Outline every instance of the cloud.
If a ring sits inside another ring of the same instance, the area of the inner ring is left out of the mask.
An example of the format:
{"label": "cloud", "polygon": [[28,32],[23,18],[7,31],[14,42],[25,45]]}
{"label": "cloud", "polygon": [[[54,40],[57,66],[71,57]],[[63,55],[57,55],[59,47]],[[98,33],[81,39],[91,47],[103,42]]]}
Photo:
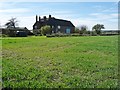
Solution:
{"label": "cloud", "polygon": [[[114,8],[108,9],[102,9],[106,6],[102,7],[104,6],[95,6],[96,7],[100,9],[102,11],[98,13],[94,13],[88,14],[86,15],[82,17],[82,15],[84,15],[84,11],[83,13],[81,12],[76,13],[76,12],[72,10],[56,9],[58,8],[46,7],[42,6],[33,4],[33,7],[32,5],[30,6],[26,6],[26,8],[23,7],[23,9],[21,6],[17,7],[16,6],[20,4],[17,2],[7,3],[9,2],[3,3],[0,2],[0,22],[3,26],[10,18],[11,20],[11,17],[15,17],[17,18],[19,22],[19,26],[22,27],[27,27],[28,29],[32,29],[32,26],[35,22],[35,14],[37,14],[41,16],[42,18],[45,14],[45,16],[50,14],[54,17],[59,19],[63,19],[71,21],[75,26],[83,25],[83,24],[88,26],[90,30],[93,26],[94,25],[99,23],[100,24],[104,24],[107,29],[117,29],[118,27],[118,23],[117,21],[118,15]],[[24,5],[28,5],[30,4],[26,4]],[[110,11],[111,9],[112,13]],[[94,7],[94,5],[92,6]]]}
{"label": "cloud", "polygon": [[100,1],[96,0],[43,0],[45,1],[41,0],[0,0],[0,2],[118,2],[120,0],[108,0],[110,1],[106,0],[98,0]]}
{"label": "cloud", "polygon": [[[116,17],[117,17],[117,14],[113,13],[114,14],[110,14],[110,16],[108,15],[100,16],[104,14],[94,13],[92,13],[90,17],[84,18],[72,18],[72,16],[70,15],[66,15],[68,14],[64,15],[60,14],[61,15],[51,15],[54,17],[59,19],[63,19],[71,21],[75,26],[86,25],[87,25],[89,30],[91,30],[94,25],[97,24],[101,24],[105,25],[105,28],[108,29],[118,29],[118,21]],[[28,15],[30,16],[17,16],[18,21],[19,21],[18,23],[20,27],[27,27],[28,29],[32,29],[32,27],[35,22],[35,15],[30,15],[32,16]],[[11,18],[9,15],[9,18],[6,14],[0,21],[0,23],[2,19],[2,23],[6,24],[5,23]],[[43,15],[40,16],[43,17]],[[104,20],[103,18],[104,16]]]}
{"label": "cloud", "polygon": [[93,10],[94,8],[97,12],[106,13],[117,13],[118,11],[118,2],[112,2],[111,6],[108,8],[107,6],[106,8],[107,4],[106,2],[106,6],[104,5],[97,5],[93,6]]}
{"label": "cloud", "polygon": [[112,13],[108,14],[104,13],[91,13],[89,18],[86,19],[86,23],[91,24],[89,25],[91,28],[91,25],[94,26],[92,25],[96,23],[97,25],[99,23],[105,25],[105,28],[109,30],[109,29],[113,29],[117,30],[118,28],[118,14],[116,13]]}
{"label": "cloud", "polygon": [[89,14],[90,16],[95,18],[99,20],[104,20],[115,19],[116,18],[117,19],[118,18],[118,14],[116,13],[105,14],[103,13],[93,13]]}
{"label": "cloud", "polygon": [[0,13],[22,13],[29,12],[29,9],[23,8],[18,8],[14,9],[4,9],[0,10]]}
{"label": "cloud", "polygon": [[[118,19],[111,19],[109,22],[107,21],[102,20],[104,21],[98,21],[100,20],[93,18],[95,19],[88,17],[90,18],[85,18],[71,19],[71,20],[76,27],[80,26],[81,25],[87,25],[89,30],[92,30],[92,27],[97,24],[103,24],[104,25],[106,30],[112,30],[110,29],[114,30],[117,30],[118,29],[118,25],[116,20]],[[114,27],[113,28],[113,26],[114,26]]]}
{"label": "cloud", "polygon": [[76,27],[80,26],[81,25],[87,25],[89,30],[91,30],[94,25],[99,23],[102,24],[104,24],[102,22],[95,20],[97,19],[87,18],[79,18],[77,19],[71,19],[71,20]]}
{"label": "cloud", "polygon": [[22,27],[26,27],[31,30],[34,28],[32,27],[35,22],[35,16],[29,16],[25,17],[19,17],[20,22],[19,20],[19,26]]}
{"label": "cloud", "polygon": [[19,3],[20,2],[5,2],[5,0],[4,1],[3,3],[1,0],[0,5],[0,9],[3,9],[10,8]]}
{"label": "cloud", "polygon": [[111,8],[109,9],[102,10],[102,12],[108,13],[111,12],[109,13],[113,12],[117,12],[119,10]]}
{"label": "cloud", "polygon": [[46,10],[48,9],[45,10],[39,15],[42,16],[51,14],[53,16],[59,16],[57,17],[62,16],[63,16],[63,17],[67,15],[68,16],[73,16],[74,14],[72,11],[62,10],[57,11],[59,10]]}

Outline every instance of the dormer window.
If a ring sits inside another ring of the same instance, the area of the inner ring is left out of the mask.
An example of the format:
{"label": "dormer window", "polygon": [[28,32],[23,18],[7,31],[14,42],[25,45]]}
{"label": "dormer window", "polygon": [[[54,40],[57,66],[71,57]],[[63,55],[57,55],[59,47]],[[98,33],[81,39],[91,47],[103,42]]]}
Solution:
{"label": "dormer window", "polygon": [[43,22],[44,22],[44,19],[40,20]]}
{"label": "dormer window", "polygon": [[35,29],[37,29],[37,26],[35,26]]}

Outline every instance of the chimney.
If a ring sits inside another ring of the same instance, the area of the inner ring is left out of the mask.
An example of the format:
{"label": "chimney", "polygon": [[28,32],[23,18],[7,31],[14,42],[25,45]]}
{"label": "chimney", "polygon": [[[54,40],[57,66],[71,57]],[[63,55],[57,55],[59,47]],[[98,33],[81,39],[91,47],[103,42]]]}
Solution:
{"label": "chimney", "polygon": [[36,14],[36,23],[38,20],[38,16]]}
{"label": "chimney", "polygon": [[41,17],[39,15],[39,21],[41,21]]}
{"label": "chimney", "polygon": [[49,15],[49,20],[51,17],[51,15]]}
{"label": "chimney", "polygon": [[45,19],[43,20],[46,20],[46,16],[42,17]]}

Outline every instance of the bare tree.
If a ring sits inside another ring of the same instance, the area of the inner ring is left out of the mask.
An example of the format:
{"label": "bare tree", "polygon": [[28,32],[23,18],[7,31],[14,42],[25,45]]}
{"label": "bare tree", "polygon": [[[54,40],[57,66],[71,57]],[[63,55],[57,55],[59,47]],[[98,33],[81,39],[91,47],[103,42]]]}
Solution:
{"label": "bare tree", "polygon": [[8,27],[6,28],[15,28],[16,27],[18,20],[17,22],[16,18],[12,18],[9,20],[8,21],[5,25],[6,26]]}
{"label": "bare tree", "polygon": [[81,25],[80,28],[80,34],[85,34],[87,31],[88,27],[85,25]]}

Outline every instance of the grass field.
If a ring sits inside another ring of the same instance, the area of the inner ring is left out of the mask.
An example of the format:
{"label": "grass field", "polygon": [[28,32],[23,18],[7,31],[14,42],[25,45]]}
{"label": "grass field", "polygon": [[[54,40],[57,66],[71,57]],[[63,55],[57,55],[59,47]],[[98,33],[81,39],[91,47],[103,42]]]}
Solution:
{"label": "grass field", "polygon": [[117,87],[118,61],[118,36],[100,36],[72,37],[50,38],[42,37],[36,36],[38,37],[29,37],[19,38],[21,37],[13,38],[2,38],[2,71],[3,87],[20,88],[24,87],[29,88],[39,88],[43,87],[50,88],[115,88]]}

